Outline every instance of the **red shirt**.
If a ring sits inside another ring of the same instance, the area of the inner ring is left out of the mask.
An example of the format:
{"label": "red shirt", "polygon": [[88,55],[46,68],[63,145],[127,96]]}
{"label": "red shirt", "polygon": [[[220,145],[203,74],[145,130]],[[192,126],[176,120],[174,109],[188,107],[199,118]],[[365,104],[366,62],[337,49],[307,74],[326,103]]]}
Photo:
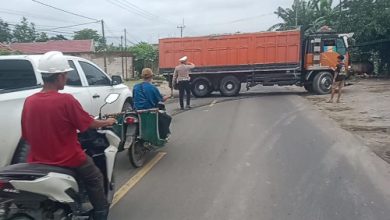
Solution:
{"label": "red shirt", "polygon": [[28,163],[39,163],[59,166],[72,167],[76,167],[82,165],[86,160],[86,156],[78,141],[77,130],[86,131],[94,119],[85,112],[80,104],[72,95],[55,92],[39,92],[27,98],[24,104],[24,108],[22,114],[22,136],[30,144],[30,151],[28,157]]}

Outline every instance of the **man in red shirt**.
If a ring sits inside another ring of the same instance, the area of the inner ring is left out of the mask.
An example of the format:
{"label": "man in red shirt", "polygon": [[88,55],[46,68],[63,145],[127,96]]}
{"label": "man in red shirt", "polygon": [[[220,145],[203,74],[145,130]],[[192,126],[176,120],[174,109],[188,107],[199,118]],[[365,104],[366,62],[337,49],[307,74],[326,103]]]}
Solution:
{"label": "man in red shirt", "polygon": [[104,192],[103,179],[102,173],[95,165],[92,159],[84,153],[83,149],[78,141],[77,130],[82,132],[90,128],[95,128],[113,125],[116,121],[111,118],[104,120],[95,120],[86,112],[83,109],[79,102],[70,94],[59,93],[58,91],[64,89],[67,78],[67,72],[72,71],[67,60],[61,52],[53,51],[44,54],[39,60],[38,69],[41,73],[44,82],[43,89],[39,92],[27,98],[25,102],[22,114],[22,136],[30,144],[30,151],[28,157],[28,163],[38,163],[71,168],[75,170],[85,184],[90,200],[94,208],[94,220],[107,219],[108,211],[108,203]]}

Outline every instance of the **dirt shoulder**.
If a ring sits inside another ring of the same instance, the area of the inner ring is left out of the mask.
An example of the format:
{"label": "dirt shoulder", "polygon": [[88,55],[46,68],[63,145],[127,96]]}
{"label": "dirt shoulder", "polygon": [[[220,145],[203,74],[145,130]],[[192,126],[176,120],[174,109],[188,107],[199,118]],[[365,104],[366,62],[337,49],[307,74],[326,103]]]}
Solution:
{"label": "dirt shoulder", "polygon": [[386,161],[390,163],[390,80],[376,79],[360,79],[354,81],[352,86],[344,87],[341,99],[341,103],[326,103],[330,96],[326,96],[310,95],[304,92],[302,96],[304,97],[312,103],[321,111],[325,113],[341,125],[341,127],[361,137],[372,150],[379,156]]}

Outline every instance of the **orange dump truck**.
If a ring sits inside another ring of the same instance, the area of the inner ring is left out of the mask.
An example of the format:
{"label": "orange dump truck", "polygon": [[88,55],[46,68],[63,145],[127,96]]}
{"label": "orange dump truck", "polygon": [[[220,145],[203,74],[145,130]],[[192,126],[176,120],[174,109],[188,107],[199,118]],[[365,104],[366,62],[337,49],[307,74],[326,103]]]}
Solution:
{"label": "orange dump truck", "polygon": [[242,83],[246,83],[247,89],[260,83],[264,86],[282,85],[293,85],[304,86],[306,90],[320,94],[325,94],[330,92],[332,80],[339,55],[344,55],[346,67],[349,65],[348,42],[348,34],[339,34],[331,32],[318,33],[306,36],[300,30],[276,31],[212,36],[159,39],[159,71],[171,81],[173,70],[182,56],[187,56],[189,61],[197,66],[191,71],[191,82],[193,94],[198,97],[207,96],[213,91],[217,91],[226,96],[233,96],[239,93]]}

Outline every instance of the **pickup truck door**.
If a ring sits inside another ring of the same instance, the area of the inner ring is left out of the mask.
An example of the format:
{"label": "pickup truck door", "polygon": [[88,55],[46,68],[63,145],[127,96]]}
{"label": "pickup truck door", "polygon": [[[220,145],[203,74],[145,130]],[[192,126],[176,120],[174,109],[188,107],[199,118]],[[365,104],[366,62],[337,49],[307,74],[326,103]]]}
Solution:
{"label": "pickup truck door", "polygon": [[64,88],[61,92],[72,94],[80,103],[85,111],[87,111],[89,114],[94,115],[95,111],[95,109],[92,103],[89,93],[87,85],[84,78],[80,76],[80,71],[76,68],[75,61],[73,60],[68,60],[70,67],[74,69],[68,73],[67,76],[67,82]]}
{"label": "pickup truck door", "polygon": [[[105,98],[111,93],[120,93],[117,87],[111,85],[111,80],[100,68],[93,64],[89,62],[78,60],[79,64],[85,75],[88,85],[89,94],[92,98],[92,103],[95,108],[95,114],[98,115],[100,107],[105,104]],[[115,102],[110,105],[105,106],[102,111],[103,114],[108,112],[113,113],[111,109],[118,109],[114,107],[119,104]]]}

